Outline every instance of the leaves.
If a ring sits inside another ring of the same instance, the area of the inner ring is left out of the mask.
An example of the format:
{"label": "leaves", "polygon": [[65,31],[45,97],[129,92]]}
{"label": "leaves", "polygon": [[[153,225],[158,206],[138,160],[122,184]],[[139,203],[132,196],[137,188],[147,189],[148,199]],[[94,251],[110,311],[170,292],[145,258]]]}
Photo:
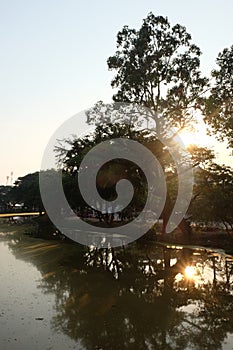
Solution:
{"label": "leaves", "polygon": [[218,68],[212,71],[213,82],[213,86],[211,90],[210,96],[206,99],[205,104],[205,120],[211,125],[213,133],[217,133],[218,138],[222,141],[225,137],[228,139],[228,143],[229,147],[233,147],[233,44],[229,49],[225,48],[218,56],[216,61]]}
{"label": "leaves", "polygon": [[172,27],[167,18],[160,16],[155,17],[151,12],[147,17],[139,30],[131,29],[126,25],[117,35],[117,50],[114,56],[109,57],[107,62],[110,70],[116,70],[116,75],[112,82],[112,87],[117,88],[117,92],[113,97],[114,101],[142,103],[145,106],[151,108],[154,112],[174,126],[179,126],[189,122],[192,117],[192,107],[199,108],[201,101],[198,99],[205,89],[208,84],[208,80],[202,77],[199,69],[200,65],[199,57],[201,53],[200,49],[191,42],[191,35],[187,33],[186,28],[178,24]]}
{"label": "leaves", "polygon": [[193,215],[193,219],[198,221],[213,222],[220,222],[224,224],[232,226],[233,224],[233,200],[232,202],[233,194],[233,171],[230,167],[218,165],[219,164],[212,163],[205,169],[199,169],[196,174],[195,185],[194,191],[197,196],[191,207],[191,212]]}

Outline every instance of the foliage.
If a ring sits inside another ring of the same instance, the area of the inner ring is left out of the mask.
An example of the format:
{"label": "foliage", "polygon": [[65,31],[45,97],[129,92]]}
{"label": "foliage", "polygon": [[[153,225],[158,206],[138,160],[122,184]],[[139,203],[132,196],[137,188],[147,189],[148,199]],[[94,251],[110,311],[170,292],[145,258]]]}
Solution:
{"label": "foliage", "polygon": [[[73,140],[73,143],[69,142],[70,150],[66,152],[66,156],[63,160],[63,183],[65,192],[72,208],[78,208],[83,209],[88,206],[84,201],[79,190],[77,177],[81,162],[88,151],[98,144],[106,140],[122,137],[130,137],[131,139],[147,143],[149,148],[153,137],[144,138],[146,132],[137,131],[132,127],[122,125],[104,124],[106,125],[96,127],[93,133],[85,137]],[[99,170],[97,176],[97,189],[102,197],[109,201],[114,200],[116,197],[115,187],[117,182],[122,179],[129,179],[132,183],[137,194],[130,205],[138,209],[143,207],[145,203],[147,188],[144,174],[140,168],[135,164],[124,159],[114,159],[114,160],[105,164]],[[98,159],[95,158],[93,162],[93,166],[98,168]],[[62,150],[57,149],[58,154],[62,155]],[[90,172],[96,169],[89,169]]]}
{"label": "foliage", "polygon": [[[99,143],[103,141],[120,137],[130,138],[141,143],[153,153],[159,161],[164,171],[168,189],[166,204],[162,216],[164,223],[164,229],[169,218],[176,199],[178,183],[176,166],[169,152],[153,133],[152,134],[147,130],[137,130],[133,125],[117,124],[103,124],[96,127],[93,133],[82,138],[74,139],[72,143],[69,139],[68,141],[70,149],[66,152],[57,148],[58,155],[67,154],[63,161],[63,185],[70,204],[73,209],[84,210],[87,206],[82,197],[78,187],[78,174],[80,165],[87,152]],[[100,168],[96,179],[98,191],[103,198],[109,201],[116,198],[115,186],[118,181],[124,178],[129,180],[133,185],[135,195],[127,210],[141,211],[145,203],[147,194],[147,184],[142,169],[135,164],[122,159],[115,159]],[[205,164],[209,162],[213,156],[210,151],[193,145],[191,151],[192,156],[191,160],[195,166],[198,164]],[[190,162],[190,155],[184,152],[180,154],[181,163]],[[98,159],[93,159],[93,166],[98,168]],[[182,233],[189,228],[183,223],[182,223]],[[174,146],[179,148],[174,141]],[[93,171],[93,168],[88,171]]]}
{"label": "foliage", "polygon": [[230,227],[233,228],[233,171],[230,167],[224,166],[213,163],[205,169],[199,169],[196,174],[195,191],[195,195],[197,198],[193,202],[190,209],[194,221],[212,222],[224,224],[226,228]]}
{"label": "foliage", "polygon": [[117,34],[117,50],[114,55],[108,58],[108,66],[110,70],[116,70],[116,75],[112,82],[112,86],[118,89],[116,94],[113,96],[114,101],[140,103],[152,110],[158,123],[161,118],[163,119],[163,124],[171,122],[173,127],[183,128],[188,121],[193,120],[193,109],[198,109],[201,101],[200,97],[204,92],[208,84],[208,80],[200,75],[200,58],[201,52],[199,48],[191,42],[191,35],[187,33],[186,28],[178,24],[172,27],[167,18],[160,16],[155,17],[151,12],[143,22],[141,28],[137,31],[126,26]]}
{"label": "foliage", "polygon": [[24,204],[24,208],[28,210],[41,210],[43,206],[42,203],[40,195],[39,184],[39,172],[35,172],[35,173],[28,174],[22,177],[19,177],[16,181],[13,188],[11,189],[10,194],[11,200],[16,203],[22,203]]}
{"label": "foliage", "polygon": [[220,52],[216,60],[218,67],[212,71],[212,75],[214,82],[210,92],[210,96],[206,99],[205,112],[204,110],[206,122],[210,124],[213,129],[213,132],[216,133],[220,140],[223,140],[226,136],[230,147],[233,147],[233,44],[229,49],[225,48],[222,52]]}
{"label": "foliage", "polygon": [[0,186],[0,212],[6,212],[10,206],[10,198],[9,194],[11,189],[11,186]]}

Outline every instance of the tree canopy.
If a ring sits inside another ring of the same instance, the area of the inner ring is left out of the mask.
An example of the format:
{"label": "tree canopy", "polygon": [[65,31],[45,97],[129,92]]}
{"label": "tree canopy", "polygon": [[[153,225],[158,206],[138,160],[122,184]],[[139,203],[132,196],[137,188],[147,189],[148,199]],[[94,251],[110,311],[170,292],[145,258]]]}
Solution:
{"label": "tree canopy", "polygon": [[16,181],[13,188],[11,189],[10,193],[10,197],[13,202],[17,203],[21,203],[23,204],[25,209],[30,210],[41,210],[43,206],[42,203],[40,195],[39,184],[39,172],[35,172],[35,173],[28,174],[22,177],[19,177]]}
{"label": "tree canopy", "polygon": [[212,87],[210,91],[210,96],[206,100],[206,104],[204,113],[206,122],[209,123],[215,133],[217,132],[217,135],[220,140],[228,139],[228,143],[231,148],[233,147],[233,44],[230,48],[226,48],[221,52],[219,54],[216,61],[218,67],[212,71],[212,75],[213,81]]}
{"label": "tree canopy", "polygon": [[112,81],[112,87],[117,88],[117,92],[113,97],[114,101],[134,102],[141,103],[152,110],[158,124],[159,117],[163,119],[163,124],[171,122],[173,127],[183,128],[187,122],[193,119],[193,110],[200,108],[201,99],[200,98],[205,91],[208,85],[208,79],[201,75],[200,66],[200,58],[201,52],[198,46],[192,43],[191,36],[187,31],[185,27],[178,24],[171,26],[167,18],[160,16],[156,16],[151,13],[147,17],[139,30],[131,29],[126,25],[117,35],[117,50],[113,56],[109,57],[107,62],[110,70],[116,71],[116,75]]}
{"label": "tree canopy", "polygon": [[200,167],[196,173],[194,192],[196,198],[190,207],[189,211],[192,215],[192,219],[197,222],[212,223],[220,223],[224,225],[226,229],[233,228],[233,170],[229,167],[211,163],[209,166],[203,169]]}

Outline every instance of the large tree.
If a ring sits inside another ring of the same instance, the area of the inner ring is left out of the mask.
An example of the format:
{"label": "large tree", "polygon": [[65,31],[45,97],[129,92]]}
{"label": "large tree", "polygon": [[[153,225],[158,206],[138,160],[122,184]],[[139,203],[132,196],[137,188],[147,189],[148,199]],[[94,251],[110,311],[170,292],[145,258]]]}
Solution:
{"label": "large tree", "polygon": [[109,57],[107,62],[110,70],[116,71],[116,75],[112,81],[112,87],[116,88],[117,92],[113,97],[114,101],[135,102],[150,108],[157,124],[157,130],[161,133],[161,126],[159,122],[161,120],[165,128],[169,125],[174,127],[183,128],[193,117],[194,110],[201,107],[202,99],[202,95],[207,88],[208,84],[207,78],[201,76],[200,67],[200,58],[201,52],[198,46],[192,43],[191,36],[186,30],[186,28],[178,24],[171,26],[167,18],[160,16],[155,17],[151,12],[147,17],[139,30],[131,29],[126,25],[117,35],[117,50],[113,56]]}
{"label": "large tree", "polygon": [[[134,102],[139,103],[148,108],[151,112],[151,117],[155,120],[154,136],[168,138],[172,134],[169,129],[174,126],[178,131],[190,125],[195,118],[195,111],[203,109],[203,96],[208,88],[208,79],[202,76],[200,70],[200,59],[201,51],[192,41],[191,36],[186,30],[186,28],[178,24],[171,26],[167,18],[160,16],[155,17],[151,12],[143,21],[144,22],[139,30],[131,29],[126,25],[117,35],[117,50],[114,55],[108,58],[108,68],[117,72],[112,82],[112,87],[116,88],[117,92],[113,97],[113,101],[124,102]],[[163,228],[164,232],[168,220],[171,213],[174,202],[168,193],[163,215],[163,219],[164,223]],[[183,232],[191,232],[184,218],[179,226]],[[164,170],[171,167],[171,157],[165,165]],[[173,167],[175,175],[177,174]]]}

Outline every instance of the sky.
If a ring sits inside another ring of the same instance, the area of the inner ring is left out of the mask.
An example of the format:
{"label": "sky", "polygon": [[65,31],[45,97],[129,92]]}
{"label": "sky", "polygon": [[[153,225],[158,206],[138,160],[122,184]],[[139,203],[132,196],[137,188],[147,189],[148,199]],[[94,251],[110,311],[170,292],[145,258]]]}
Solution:
{"label": "sky", "polygon": [[[39,170],[44,150],[50,137],[59,126],[71,116],[90,107],[99,100],[110,103],[113,93],[110,83],[114,73],[108,71],[106,60],[116,51],[116,34],[125,25],[139,29],[143,20],[151,10],[155,15],[167,16],[172,25],[178,23],[184,25],[192,36],[193,40],[202,50],[202,70],[207,76],[213,68],[218,53],[233,44],[233,29],[232,22],[233,4],[232,0],[210,0],[190,2],[182,0],[153,0],[119,0],[115,2],[103,0],[96,1],[62,0],[12,0],[0,1],[0,155],[1,168],[0,175],[0,184],[6,184],[6,178],[13,171],[13,182],[18,177]],[[223,161],[233,165],[232,157],[225,157],[230,153],[222,143],[219,152]]]}

